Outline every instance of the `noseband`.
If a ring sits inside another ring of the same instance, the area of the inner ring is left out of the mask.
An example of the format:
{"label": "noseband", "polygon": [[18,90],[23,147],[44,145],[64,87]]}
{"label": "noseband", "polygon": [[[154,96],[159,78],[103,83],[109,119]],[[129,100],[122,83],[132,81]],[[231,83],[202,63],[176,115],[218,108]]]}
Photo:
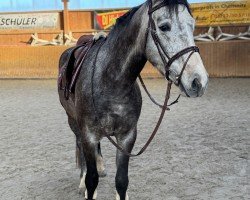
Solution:
{"label": "noseband", "polygon": [[[154,12],[163,7],[168,6],[168,3],[164,1],[156,6],[153,7],[152,2],[152,0],[149,0],[149,11],[148,9],[149,20],[147,32],[146,37],[147,35],[146,40],[148,39],[148,34],[150,29],[151,33],[154,42],[157,48],[161,58],[164,64],[165,68],[165,77],[169,82],[170,80],[170,76],[169,78],[170,72],[170,68],[173,62],[181,57],[186,54],[190,52],[190,53],[182,68],[182,69],[179,75],[176,76],[175,84],[178,86],[180,85],[181,78],[184,71],[186,67],[189,60],[193,53],[198,52],[199,54],[199,48],[196,46],[191,46],[184,49],[174,55],[175,56],[170,57],[168,53],[167,53],[160,40],[158,34],[157,36],[156,26],[152,16]],[[167,57],[168,61],[166,59]]]}

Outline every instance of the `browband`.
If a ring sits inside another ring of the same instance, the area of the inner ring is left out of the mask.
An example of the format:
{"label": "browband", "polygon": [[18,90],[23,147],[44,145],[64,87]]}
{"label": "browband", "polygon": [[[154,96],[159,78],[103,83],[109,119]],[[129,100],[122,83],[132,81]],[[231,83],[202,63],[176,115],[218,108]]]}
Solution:
{"label": "browband", "polygon": [[[168,3],[167,3],[164,1],[159,4],[153,7],[150,8],[152,9],[149,9],[148,13],[149,15],[156,11],[157,10],[163,7],[168,6]],[[151,5],[152,7],[152,4]]]}

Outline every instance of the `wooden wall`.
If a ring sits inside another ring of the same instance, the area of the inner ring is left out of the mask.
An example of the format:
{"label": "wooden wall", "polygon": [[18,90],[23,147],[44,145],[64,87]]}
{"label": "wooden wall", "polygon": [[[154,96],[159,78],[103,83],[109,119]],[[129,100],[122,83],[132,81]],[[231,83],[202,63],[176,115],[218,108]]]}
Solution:
{"label": "wooden wall", "polygon": [[[66,46],[55,46],[31,47],[29,43],[32,34],[37,33],[40,39],[51,40],[61,33],[65,32],[63,11],[50,11],[59,13],[59,19],[58,26],[54,29],[30,30],[0,30],[0,78],[55,78],[57,75],[58,60],[61,53],[68,47]],[[202,56],[206,67],[211,77],[250,77],[250,41],[227,41],[225,42],[199,42],[196,44],[200,47]],[[93,12],[89,11],[69,11],[68,16],[69,20],[68,29],[73,32],[74,37],[78,38],[83,34],[87,34],[97,31],[93,29]],[[222,28],[223,32],[235,34],[246,31],[249,26],[226,27],[228,26]],[[147,64],[143,72],[143,76],[148,77],[160,77],[159,73],[149,64]],[[206,32],[209,29],[205,27],[196,27],[195,35]]]}
{"label": "wooden wall", "polygon": [[[4,46],[29,45],[29,41],[31,37],[32,34],[37,33],[39,38],[42,39],[51,41],[53,39],[59,34],[64,32],[63,13],[64,12],[52,11],[50,12],[55,13],[59,13],[59,19],[57,27],[54,29],[46,29],[24,30],[0,30],[0,46]],[[73,33],[74,37],[79,38],[82,34],[87,33],[96,32],[93,28],[93,16],[92,18],[93,13],[90,11],[69,11],[69,28]]]}
{"label": "wooden wall", "polygon": [[0,78],[55,78],[58,73],[58,61],[61,54],[68,47],[64,46],[54,46],[56,47],[48,46],[37,47],[25,46],[27,47],[19,46],[0,46],[0,53],[1,57],[0,62]]}
{"label": "wooden wall", "polygon": [[202,42],[197,44],[200,48],[202,58],[207,69],[209,73],[210,77],[250,77],[250,41],[227,41],[223,42],[207,42],[209,43]]}
{"label": "wooden wall", "polygon": [[[0,78],[56,78],[58,73],[58,61],[61,54],[68,46],[49,46],[37,47],[25,46],[27,47],[19,46],[0,46],[0,53],[1,57],[0,62]],[[250,77],[250,41],[233,41],[229,42],[200,42],[196,44],[200,47],[201,54],[206,68],[211,78],[212,77]],[[153,78],[161,76],[148,62],[142,73],[143,76]]]}

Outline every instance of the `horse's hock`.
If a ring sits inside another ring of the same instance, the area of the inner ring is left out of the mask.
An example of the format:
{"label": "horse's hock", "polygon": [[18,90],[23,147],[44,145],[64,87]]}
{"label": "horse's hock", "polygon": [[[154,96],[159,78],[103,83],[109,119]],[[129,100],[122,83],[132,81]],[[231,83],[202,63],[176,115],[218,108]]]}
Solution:
{"label": "horse's hock", "polygon": [[[69,47],[67,46],[41,46],[37,47],[27,46],[0,46],[0,53],[1,57],[0,62],[0,78],[56,78],[58,71],[58,60],[62,52]],[[250,46],[250,41],[226,41],[224,42],[197,42],[197,46],[199,46],[202,58],[210,76],[211,77],[250,77],[250,70],[249,66],[250,60],[250,56],[249,52]],[[151,78],[162,77],[148,62],[142,73],[142,76]]]}

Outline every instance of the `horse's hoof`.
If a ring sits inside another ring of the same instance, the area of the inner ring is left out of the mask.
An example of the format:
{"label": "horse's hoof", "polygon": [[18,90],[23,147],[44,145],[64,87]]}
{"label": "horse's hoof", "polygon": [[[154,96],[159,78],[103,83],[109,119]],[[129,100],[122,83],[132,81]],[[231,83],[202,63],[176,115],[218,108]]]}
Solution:
{"label": "horse's hoof", "polygon": [[[93,196],[93,200],[96,200],[97,196],[97,191],[96,189]],[[86,189],[85,194],[85,199],[89,200],[88,199],[88,193]]]}
{"label": "horse's hoof", "polygon": [[[116,192],[116,200],[120,200],[120,197],[117,191]],[[125,200],[129,200],[129,197],[127,193],[126,192],[126,196]]]}

